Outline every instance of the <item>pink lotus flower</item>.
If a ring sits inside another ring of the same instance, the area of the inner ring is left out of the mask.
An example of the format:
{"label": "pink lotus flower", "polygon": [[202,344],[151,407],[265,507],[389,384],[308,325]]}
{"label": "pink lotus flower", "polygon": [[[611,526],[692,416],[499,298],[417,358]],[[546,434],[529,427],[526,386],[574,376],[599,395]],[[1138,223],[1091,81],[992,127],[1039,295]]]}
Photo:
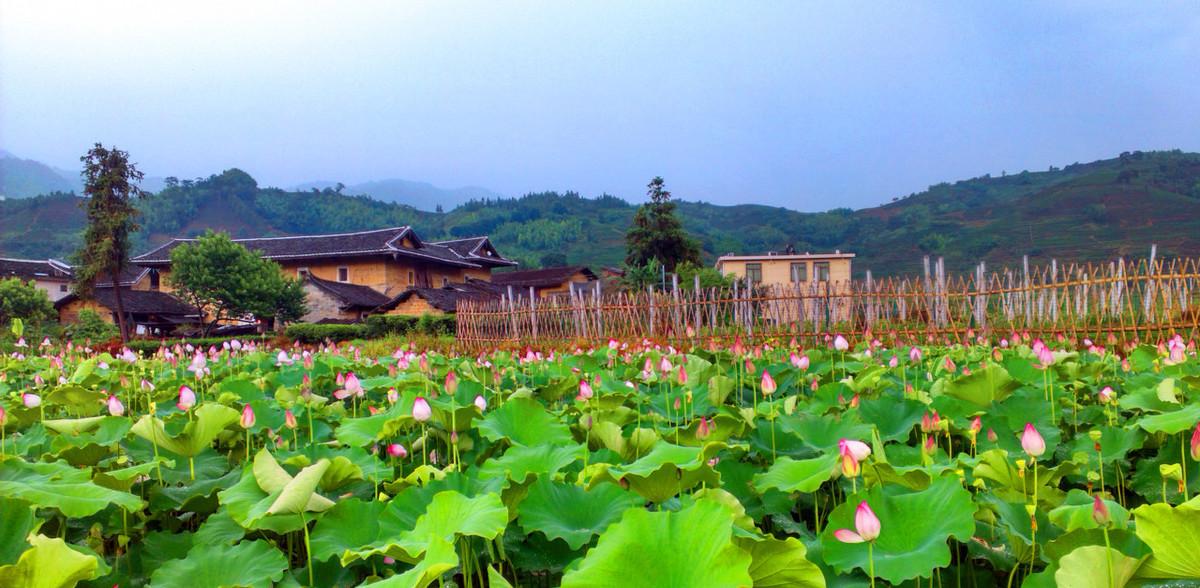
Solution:
{"label": "pink lotus flower", "polygon": [[403,458],[407,457],[408,453],[406,449],[402,444],[396,443],[392,443],[387,446],[387,453],[390,457],[403,459]]}
{"label": "pink lotus flower", "polygon": [[663,356],[660,361],[659,366],[659,371],[663,374],[667,374],[673,370],[673,366],[666,356]]}
{"label": "pink lotus flower", "polygon": [[949,356],[945,356],[943,364],[944,369],[948,372],[953,373],[957,370],[956,364]]}
{"label": "pink lotus flower", "polygon": [[6,424],[7,420],[7,413],[3,406],[0,406],[0,427],[2,427]]}
{"label": "pink lotus flower", "polygon": [[398,396],[398,391],[393,387],[388,390],[386,397],[389,403],[393,404],[397,402],[399,397]]}
{"label": "pink lotus flower", "polygon": [[834,532],[835,538],[844,543],[853,543],[872,542],[878,537],[881,531],[881,523],[871,509],[866,501],[862,501],[857,507],[855,517],[855,532],[847,529],[839,529]]}
{"label": "pink lotus flower", "polygon": [[578,396],[576,398],[577,400],[585,402],[593,397],[593,391],[592,387],[585,378],[580,380]]}
{"label": "pink lotus flower", "polygon": [[777,384],[766,369],[764,368],[761,379],[761,385],[762,393],[766,396],[772,395],[777,389]]}
{"label": "pink lotus flower", "polygon": [[969,430],[974,434],[978,434],[982,429],[982,425],[980,416],[975,416],[971,422]]}
{"label": "pink lotus flower", "polygon": [[1190,441],[1190,454],[1193,460],[1200,461],[1200,423],[1197,424]]}
{"label": "pink lotus flower", "polygon": [[36,394],[32,393],[22,393],[22,399],[23,405],[27,408],[34,408],[40,406],[42,401],[40,396]]}
{"label": "pink lotus flower", "polygon": [[27,343],[23,337],[20,337],[14,345],[15,347],[19,348],[23,348],[28,347]]}
{"label": "pink lotus flower", "polygon": [[418,396],[414,401],[412,411],[413,418],[419,422],[426,422],[431,418],[432,414],[431,408],[427,400],[423,397]]}
{"label": "pink lotus flower", "polygon": [[241,426],[246,429],[253,427],[256,421],[256,417],[252,408],[249,404],[245,404],[241,415],[240,422]]}
{"label": "pink lotus flower", "polygon": [[842,438],[838,443],[839,451],[842,456],[849,454],[857,461],[864,461],[871,453],[871,448],[864,442]]}
{"label": "pink lotus flower", "polygon": [[1109,510],[1104,502],[1099,495],[1095,495],[1092,510],[1092,517],[1095,522],[1102,527],[1106,527],[1111,522],[1111,518]]}
{"label": "pink lotus flower", "polygon": [[474,399],[474,405],[482,412],[486,411],[487,407],[487,403],[485,398],[481,395],[477,395]]}
{"label": "pink lotus flower", "polygon": [[988,441],[994,443],[998,440],[998,436],[994,430],[994,429],[989,428],[987,432],[986,437]]}
{"label": "pink lotus flower", "polygon": [[696,437],[702,440],[707,438],[711,433],[710,426],[707,417],[702,416],[697,427]]}
{"label": "pink lotus flower", "polygon": [[1115,397],[1115,392],[1110,386],[1106,386],[1098,392],[1098,398],[1100,402],[1106,404],[1112,402]]}
{"label": "pink lotus flower", "polygon": [[834,340],[833,345],[835,349],[841,352],[844,352],[849,349],[849,344],[847,340],[841,335],[837,335]]}
{"label": "pink lotus flower", "polygon": [[677,370],[677,380],[678,384],[682,386],[687,384],[688,380],[688,376],[687,372],[681,364]]}
{"label": "pink lotus flower", "polygon": [[1041,456],[1045,451],[1045,443],[1043,438],[1031,423],[1026,423],[1021,439],[1021,445],[1024,451],[1030,456],[1035,458]]}
{"label": "pink lotus flower", "polygon": [[190,410],[196,403],[196,398],[194,392],[187,386],[180,386],[178,397],[177,406],[178,409],[184,411]]}
{"label": "pink lotus flower", "polygon": [[922,357],[922,352],[919,347],[912,346],[914,347],[910,347],[909,356],[910,362],[916,363],[921,361]]}
{"label": "pink lotus flower", "polygon": [[114,395],[109,395],[106,402],[108,413],[113,416],[122,416],[125,411],[124,407],[120,400]]}
{"label": "pink lotus flower", "polygon": [[353,372],[346,374],[344,384],[346,392],[355,396],[361,397],[365,395],[365,391],[360,381]]}
{"label": "pink lotus flower", "polygon": [[293,365],[294,361],[289,355],[286,351],[280,350],[277,355],[276,360],[276,366]]}
{"label": "pink lotus flower", "polygon": [[447,372],[444,381],[444,388],[447,394],[453,396],[456,392],[458,388],[458,378],[453,370]]}
{"label": "pink lotus flower", "polygon": [[893,355],[889,360],[888,364],[889,368],[894,368],[898,367],[899,363],[898,356]]}
{"label": "pink lotus flower", "polygon": [[289,429],[296,429],[298,425],[295,415],[291,409],[285,409],[285,426]]}

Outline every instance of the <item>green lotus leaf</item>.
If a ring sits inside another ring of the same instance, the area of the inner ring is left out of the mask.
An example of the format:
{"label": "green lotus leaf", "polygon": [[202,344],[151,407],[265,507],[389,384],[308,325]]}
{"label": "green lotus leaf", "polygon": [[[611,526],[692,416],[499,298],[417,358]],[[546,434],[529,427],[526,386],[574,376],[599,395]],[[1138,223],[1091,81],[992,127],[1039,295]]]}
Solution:
{"label": "green lotus leaf", "polygon": [[340,556],[345,552],[361,549],[377,540],[382,534],[381,529],[388,528],[390,532],[397,534],[408,529],[401,525],[391,526],[382,514],[391,504],[375,501],[365,501],[354,498],[340,501],[331,509],[327,510],[311,531],[310,543],[314,561],[322,561],[331,557]]}
{"label": "green lotus leaf", "polygon": [[951,537],[964,541],[972,537],[975,527],[974,516],[975,508],[971,496],[955,477],[945,477],[935,480],[926,490],[912,491],[902,488],[887,488],[886,492],[876,485],[867,492],[856,494],[832,511],[821,537],[823,558],[838,574],[857,568],[866,571],[869,567],[867,543],[849,544],[838,541],[833,535],[836,529],[854,529],[855,509],[865,499],[880,520],[881,530],[874,547],[874,567],[876,575],[894,584],[917,577],[931,577],[933,569],[950,564],[950,551],[946,540]]}
{"label": "green lotus leaf", "polygon": [[539,531],[551,539],[562,539],[573,549],[578,549],[619,519],[626,510],[642,504],[642,499],[616,485],[608,484],[586,489],[578,485],[559,482],[543,477],[531,486],[526,497],[520,504],[518,510],[518,520],[522,528],[527,532]]}
{"label": "green lotus leaf", "polygon": [[242,541],[235,545],[216,544],[200,545],[189,551],[185,558],[168,561],[154,571],[150,578],[153,586],[165,588],[191,588],[199,586],[241,586],[268,588],[282,579],[288,567],[287,559],[281,552],[265,540]]}
{"label": "green lotus leaf", "polygon": [[1148,432],[1155,433],[1177,434],[1193,428],[1200,419],[1200,403],[1189,405],[1181,409],[1156,415],[1143,416],[1136,421],[1137,425]]}
{"label": "green lotus leaf", "polygon": [[41,525],[42,521],[36,517],[33,505],[26,501],[8,497],[0,497],[0,565],[12,564],[17,562],[22,553],[31,547],[27,539],[30,533],[34,531]]}
{"label": "green lotus leaf", "polygon": [[630,588],[685,588],[699,586],[713,588],[751,586],[752,580],[749,571],[752,555],[732,541],[733,514],[724,505],[708,500],[699,500],[680,512],[651,512],[641,509],[630,509],[620,521],[612,525],[599,537],[598,542],[577,565],[563,576],[562,588],[604,588],[615,586]]}
{"label": "green lotus leaf", "polygon": [[37,506],[57,508],[69,517],[83,517],[92,515],[112,505],[116,505],[128,511],[137,511],[143,506],[142,500],[131,494],[99,486],[92,481],[90,468],[77,469],[62,462],[38,463],[28,463],[15,459],[0,462],[0,496],[25,500]]}
{"label": "green lotus leaf", "polygon": [[626,483],[630,489],[652,502],[660,503],[683,491],[702,483],[712,486],[719,486],[719,474],[706,462],[718,451],[726,446],[722,444],[710,444],[703,447],[685,447],[660,441],[647,455],[628,465],[593,464],[590,468],[591,475],[587,478],[589,489],[605,482]]}
{"label": "green lotus leaf", "polygon": [[231,545],[242,539],[245,533],[244,529],[234,520],[227,510],[222,509],[207,517],[193,535],[193,542],[197,545],[225,544]]}
{"label": "green lotus leaf", "polygon": [[67,384],[56,388],[45,396],[44,403],[49,406],[61,406],[69,408],[73,414],[96,415],[103,409],[107,395],[104,391],[97,389],[88,389],[76,384]]}
{"label": "green lotus leaf", "polygon": [[[1055,584],[1060,588],[1091,588],[1105,586],[1120,588],[1124,586],[1133,578],[1143,559],[1129,557],[1119,551],[1101,546],[1083,546],[1062,557],[1058,562],[1058,570],[1054,573]],[[1111,557],[1112,574],[1111,583],[1108,570]]]}
{"label": "green lotus leaf", "polygon": [[529,398],[510,398],[488,414],[484,419],[477,424],[477,429],[484,438],[494,442],[505,439],[514,444],[530,446],[546,444],[556,445],[574,442],[568,427],[545,410],[539,402]]}
{"label": "green lotus leaf", "polygon": [[810,448],[819,452],[835,450],[840,439],[869,440],[872,434],[872,426],[857,421],[857,415],[851,415],[841,418],[830,415],[819,415],[805,414],[780,419],[785,429],[795,433]]}
{"label": "green lotus leaf", "polygon": [[502,456],[488,460],[479,470],[480,478],[487,479],[498,478],[504,480],[510,480],[519,484],[525,482],[529,476],[550,476],[583,457],[583,449],[581,445],[571,443],[563,445],[512,446]]}
{"label": "green lotus leaf", "polygon": [[117,491],[129,492],[133,485],[137,483],[140,478],[152,476],[160,466],[174,467],[175,461],[160,457],[152,461],[123,468],[95,473],[94,480],[97,484]]}
{"label": "green lotus leaf", "polygon": [[160,447],[183,457],[194,457],[210,446],[213,441],[225,428],[239,420],[241,414],[236,410],[216,403],[204,403],[194,410],[191,420],[179,435],[171,436],[167,434],[161,420],[149,415],[144,416],[133,425],[132,432],[136,435],[150,441]]}
{"label": "green lotus leaf", "polygon": [[[340,422],[334,433],[334,437],[341,443],[354,447],[362,447],[393,435],[407,422],[415,422],[411,416],[412,397],[405,395],[401,402],[395,404],[387,410],[371,416],[356,418],[345,419]],[[407,413],[401,405],[407,405]]]}
{"label": "green lotus leaf", "polygon": [[36,535],[29,538],[29,542],[33,547],[21,554],[17,564],[0,566],[0,586],[9,586],[27,588],[71,588],[79,582],[94,578],[100,570],[100,562],[95,558],[75,551],[61,539]]}
{"label": "green lotus leaf", "polygon": [[1200,578],[1200,558],[1195,557],[1200,551],[1200,496],[1176,508],[1166,504],[1147,504],[1134,509],[1136,535],[1152,549],[1153,554],[1139,572],[1139,576],[1150,578]]}
{"label": "green lotus leaf", "polygon": [[424,556],[413,568],[407,571],[376,582],[365,584],[363,588],[425,588],[434,582],[442,575],[458,566],[459,559],[452,543],[445,540],[436,540],[429,544]]}
{"label": "green lotus leaf", "polygon": [[75,436],[95,430],[106,419],[128,422],[129,420],[115,417],[96,416],[76,419],[49,419],[42,421],[44,427],[61,435],[71,436]]}
{"label": "green lotus leaf", "polygon": [[414,557],[424,551],[427,545],[440,540],[451,541],[457,536],[472,536],[493,539],[503,531],[508,522],[508,512],[497,493],[488,493],[472,498],[453,491],[444,491],[435,495],[422,516],[418,519],[412,531],[404,535],[398,543],[401,549]]}
{"label": "green lotus leaf", "polygon": [[806,558],[807,550],[803,542],[793,537],[781,540],[773,537],[766,537],[759,540],[744,538],[738,538],[735,542],[751,555],[752,560],[749,569],[754,588],[823,588],[827,585],[823,574],[818,566]]}
{"label": "green lotus leaf", "polygon": [[926,405],[916,400],[910,399],[899,400],[892,397],[860,400],[859,413],[863,419],[874,426],[883,440],[888,441],[896,441],[906,439],[928,409]]}
{"label": "green lotus leaf", "polygon": [[[1051,522],[1068,532],[1078,529],[1086,529],[1099,528],[1092,515],[1094,500],[1087,492],[1079,489],[1073,489],[1068,492],[1067,497],[1062,505],[1050,511],[1049,518]],[[1111,516],[1113,528],[1120,529],[1126,528],[1129,520],[1129,512],[1117,502],[1102,499]]]}
{"label": "green lotus leaf", "polygon": [[761,494],[770,489],[774,489],[789,493],[796,492],[813,493],[825,482],[832,478],[838,463],[838,456],[833,453],[814,458],[801,460],[794,460],[788,457],[781,457],[765,472],[754,476],[754,487]]}
{"label": "green lotus leaf", "polygon": [[304,468],[290,481],[285,485],[267,511],[267,515],[284,514],[299,514],[309,511],[322,511],[332,507],[332,502],[315,493],[317,486],[329,467],[331,461],[321,460],[314,465]]}
{"label": "green lotus leaf", "polygon": [[322,512],[332,507],[334,503],[314,491],[328,463],[326,459],[301,471],[304,477],[298,476],[294,478],[283,469],[265,449],[256,454],[252,467],[243,468],[241,479],[232,487],[219,493],[220,503],[226,507],[230,516],[245,529],[252,530],[264,529],[282,533],[301,529],[304,523],[301,514],[305,512]]}

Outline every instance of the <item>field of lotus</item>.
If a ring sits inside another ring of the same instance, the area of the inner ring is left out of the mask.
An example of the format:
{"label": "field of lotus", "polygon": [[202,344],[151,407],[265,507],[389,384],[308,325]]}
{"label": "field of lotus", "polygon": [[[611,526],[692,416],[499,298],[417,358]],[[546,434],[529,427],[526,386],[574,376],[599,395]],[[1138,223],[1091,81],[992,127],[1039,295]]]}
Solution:
{"label": "field of lotus", "polygon": [[0,586],[444,586],[697,587],[886,586],[1200,586],[1200,555],[1200,369],[1193,344],[1177,337],[1153,345],[1010,336],[967,346],[837,337],[813,348],[786,342],[677,349],[640,340],[566,352],[501,352],[467,357],[406,347],[376,358],[352,346],[280,349],[233,341],[219,348],[164,347],[151,357],[32,342],[5,352],[0,365]]}

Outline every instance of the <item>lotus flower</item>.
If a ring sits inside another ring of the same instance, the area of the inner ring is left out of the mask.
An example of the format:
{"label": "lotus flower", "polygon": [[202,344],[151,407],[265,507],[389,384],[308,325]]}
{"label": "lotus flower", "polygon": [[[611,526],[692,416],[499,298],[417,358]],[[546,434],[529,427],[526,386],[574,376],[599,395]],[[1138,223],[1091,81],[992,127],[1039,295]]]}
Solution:
{"label": "lotus flower", "polygon": [[287,365],[289,366],[294,364],[294,360],[286,351],[280,350],[277,355],[276,360],[276,366],[283,366]]}
{"label": "lotus flower", "polygon": [[39,395],[32,393],[22,393],[22,402],[26,408],[34,408],[40,406],[42,401],[41,397]]}
{"label": "lotus flower", "polygon": [[424,397],[418,396],[414,401],[412,411],[413,418],[419,422],[423,423],[427,421],[431,418],[432,414],[431,408],[428,402]]}
{"label": "lotus flower", "polygon": [[679,385],[683,386],[687,384],[688,380],[688,375],[683,365],[680,365],[677,370],[677,381]]}
{"label": "lotus flower", "polygon": [[841,335],[837,335],[834,340],[833,345],[835,349],[841,352],[844,352],[849,349],[849,344],[847,340]]}
{"label": "lotus flower", "polygon": [[359,380],[355,374],[351,372],[346,375],[344,383],[346,392],[349,394],[360,397],[365,396],[365,391]]}
{"label": "lotus flower", "polygon": [[1026,423],[1021,439],[1021,445],[1024,451],[1030,456],[1034,458],[1041,456],[1045,451],[1045,443],[1043,438],[1031,423]]}
{"label": "lotus flower", "polygon": [[580,379],[579,390],[576,400],[585,402],[594,396],[592,386],[588,383],[586,379]]}
{"label": "lotus flower", "polygon": [[133,351],[126,347],[119,356],[120,359],[128,363],[132,364],[137,362],[138,357]]}
{"label": "lotus flower", "polygon": [[486,411],[487,407],[487,403],[485,398],[481,395],[477,395],[474,399],[474,404],[481,412]]}
{"label": "lotus flower", "polygon": [[249,404],[245,404],[241,415],[240,422],[241,426],[246,429],[253,427],[256,421],[256,417],[252,408]]}
{"label": "lotus flower", "polygon": [[841,455],[851,455],[856,460],[861,462],[867,458],[871,453],[871,448],[864,442],[842,438],[838,443],[839,451]]}
{"label": "lotus flower", "polygon": [[707,438],[711,433],[710,425],[706,416],[702,416],[697,426],[696,437],[702,440]]}
{"label": "lotus flower", "polygon": [[388,455],[393,458],[398,458],[402,459],[407,457],[408,453],[406,449],[402,444],[397,443],[393,443],[388,445],[386,450]]}
{"label": "lotus flower", "polygon": [[975,416],[971,422],[969,430],[971,431],[972,435],[977,435],[982,429],[982,425],[980,416]]}
{"label": "lotus flower", "polygon": [[944,356],[943,367],[947,372],[954,373],[957,369],[955,362],[948,356]]}
{"label": "lotus flower", "polygon": [[986,437],[988,441],[994,443],[998,440],[998,436],[994,430],[994,429],[989,428]]}
{"label": "lotus flower", "polygon": [[285,426],[289,429],[296,429],[298,425],[295,415],[291,409],[285,409]]}
{"label": "lotus flower", "polygon": [[119,399],[114,395],[109,395],[106,402],[107,408],[110,415],[115,416],[121,416],[125,413],[125,408]]}
{"label": "lotus flower", "polygon": [[1100,402],[1106,404],[1111,402],[1115,397],[1115,393],[1111,387],[1106,386],[1098,392],[1098,398]]}
{"label": "lotus flower", "polygon": [[844,543],[853,543],[872,542],[878,537],[881,531],[881,525],[879,520],[873,512],[866,501],[862,501],[857,507],[855,515],[855,531],[844,529],[839,529],[834,532],[835,538]]}
{"label": "lotus flower", "polygon": [[1099,495],[1095,495],[1092,510],[1092,517],[1095,522],[1102,527],[1108,526],[1111,521],[1110,513],[1106,505]]}
{"label": "lotus flower", "polygon": [[447,372],[444,381],[444,388],[447,394],[453,396],[456,392],[458,388],[458,378],[453,370]]}
{"label": "lotus flower", "polygon": [[399,397],[397,389],[393,387],[388,390],[386,397],[389,403],[393,404],[397,402]]}
{"label": "lotus flower", "polygon": [[922,357],[922,352],[919,347],[912,346],[914,347],[910,347],[909,354],[909,358],[911,362],[915,363],[921,361]]}
{"label": "lotus flower", "polygon": [[763,395],[770,396],[777,390],[777,384],[766,369],[764,368],[761,379],[761,387]]}
{"label": "lotus flower", "polygon": [[0,406],[0,427],[2,427],[6,424],[7,420],[7,413],[3,406]]}
{"label": "lotus flower", "polygon": [[1190,454],[1193,460],[1200,461],[1200,423],[1197,423],[1196,427],[1191,438],[1190,445]]}
{"label": "lotus flower", "polygon": [[20,337],[14,345],[15,347],[19,348],[23,348],[28,347],[27,343],[23,337]]}
{"label": "lotus flower", "polygon": [[673,366],[666,356],[663,356],[660,361],[659,366],[659,371],[663,374],[667,374],[673,370]]}
{"label": "lotus flower", "polygon": [[184,411],[190,410],[196,403],[196,398],[194,392],[187,386],[180,386],[178,397],[177,406],[178,409]]}

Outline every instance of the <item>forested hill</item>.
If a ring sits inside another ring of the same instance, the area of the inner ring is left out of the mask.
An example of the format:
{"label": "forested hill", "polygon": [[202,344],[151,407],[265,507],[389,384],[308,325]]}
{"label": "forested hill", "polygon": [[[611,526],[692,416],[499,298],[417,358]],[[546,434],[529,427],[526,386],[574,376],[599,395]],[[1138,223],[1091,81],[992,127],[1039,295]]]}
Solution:
{"label": "forested hill", "polygon": [[[870,268],[877,275],[917,272],[921,254],[944,255],[951,270],[964,269],[983,259],[993,266],[1016,262],[1027,252],[1036,260],[1101,261],[1120,255],[1141,256],[1156,242],[1162,255],[1200,255],[1200,154],[1173,152],[1128,152],[1116,158],[1036,172],[1027,172],[944,183],[877,208],[809,213],[758,205],[721,206],[681,201],[679,207],[686,228],[701,242],[707,261],[723,253],[780,250],[792,243],[797,250],[857,252],[856,274]],[[472,201],[445,213],[425,212],[408,206],[338,193],[332,190],[295,192],[261,187],[246,173],[233,169],[207,179],[168,187],[141,202],[143,230],[138,234],[137,251],[176,236],[196,235],[211,227],[242,237],[349,231],[411,223],[426,238],[489,234],[499,249],[528,267],[545,264],[582,263],[594,266],[618,265],[623,257],[623,235],[637,207],[616,197],[585,198],[573,193],[537,193],[514,199]],[[74,194],[58,194],[0,202],[0,257],[68,257],[78,243],[84,218]]]}

